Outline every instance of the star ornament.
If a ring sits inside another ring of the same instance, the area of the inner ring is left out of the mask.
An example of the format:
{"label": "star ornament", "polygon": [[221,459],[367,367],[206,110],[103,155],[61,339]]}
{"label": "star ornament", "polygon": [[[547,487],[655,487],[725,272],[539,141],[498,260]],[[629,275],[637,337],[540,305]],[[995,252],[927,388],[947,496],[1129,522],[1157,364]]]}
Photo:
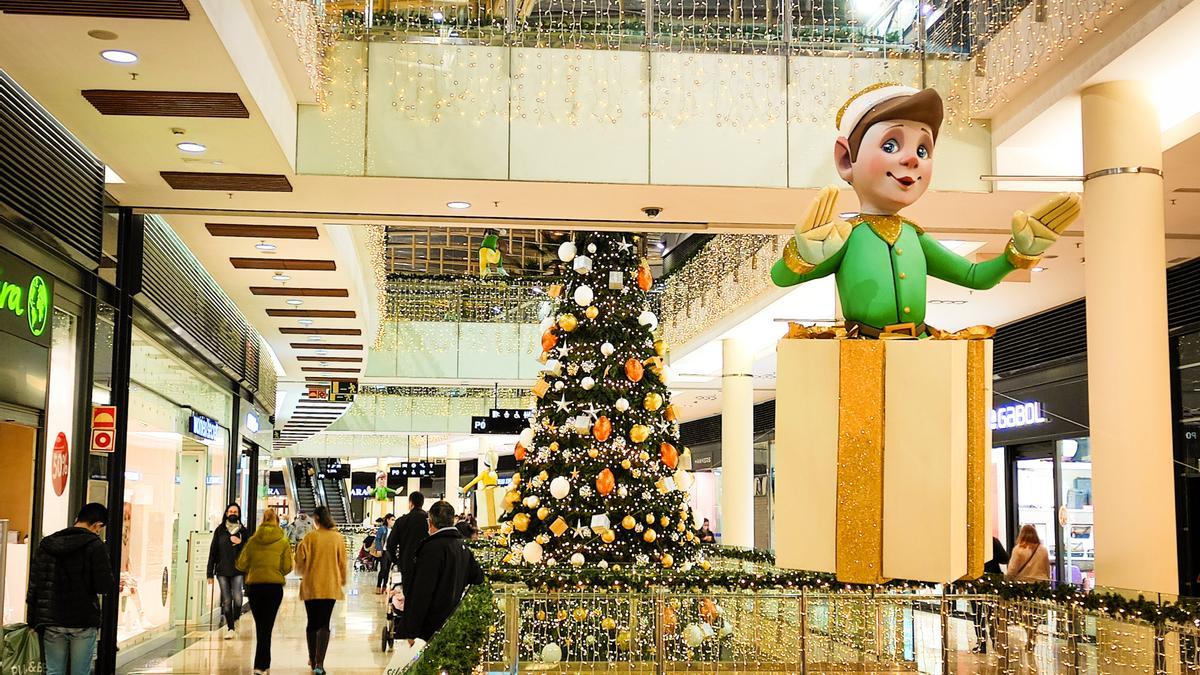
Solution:
{"label": "star ornament", "polygon": [[558,412],[567,412],[573,404],[567,400],[564,393],[559,400],[554,402]]}
{"label": "star ornament", "polygon": [[626,253],[632,248],[633,244],[623,237],[622,240],[616,245],[621,251],[622,253]]}
{"label": "star ornament", "polygon": [[590,404],[584,411],[594,421],[598,419],[599,413],[597,409],[594,404]]}

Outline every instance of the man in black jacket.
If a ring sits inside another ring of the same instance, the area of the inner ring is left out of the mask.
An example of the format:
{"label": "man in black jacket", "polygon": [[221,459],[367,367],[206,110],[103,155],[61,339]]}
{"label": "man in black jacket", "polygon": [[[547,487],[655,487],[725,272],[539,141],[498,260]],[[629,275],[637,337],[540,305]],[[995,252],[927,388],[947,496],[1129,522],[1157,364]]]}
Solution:
{"label": "man in black jacket", "polygon": [[391,563],[397,566],[402,576],[402,587],[407,597],[410,588],[410,581],[413,571],[413,559],[417,546],[429,535],[429,515],[422,508],[425,499],[422,493],[415,491],[408,496],[409,511],[396,522],[387,539],[386,554]]}
{"label": "man in black jacket", "polygon": [[87,503],[80,511],[73,526],[43,538],[40,542],[32,562],[27,596],[28,624],[42,633],[47,674],[80,675],[90,673],[101,616],[98,595],[115,595],[116,582],[103,541],[98,535],[108,518],[107,507],[98,503]]}
{"label": "man in black jacket", "polygon": [[440,501],[433,504],[429,511],[429,536],[416,548],[411,590],[405,592],[405,608],[398,636],[409,639],[410,646],[416,637],[428,641],[440,629],[459,604],[467,585],[483,583],[482,570],[465,543],[461,534],[454,524],[454,509],[448,502]]}

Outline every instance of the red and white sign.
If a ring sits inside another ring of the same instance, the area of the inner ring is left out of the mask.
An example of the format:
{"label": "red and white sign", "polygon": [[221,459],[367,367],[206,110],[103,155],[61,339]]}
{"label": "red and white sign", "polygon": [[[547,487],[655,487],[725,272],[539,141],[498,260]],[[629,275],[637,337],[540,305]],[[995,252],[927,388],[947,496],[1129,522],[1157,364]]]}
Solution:
{"label": "red and white sign", "polygon": [[56,496],[62,496],[65,490],[68,481],[70,465],[68,440],[64,432],[59,432],[54,443],[51,461],[51,472],[52,486]]}
{"label": "red and white sign", "polygon": [[99,452],[112,452],[116,430],[116,406],[94,406],[92,418],[92,451]]}
{"label": "red and white sign", "polygon": [[321,387],[313,387],[308,389],[307,395],[309,399],[328,400],[328,389]]}

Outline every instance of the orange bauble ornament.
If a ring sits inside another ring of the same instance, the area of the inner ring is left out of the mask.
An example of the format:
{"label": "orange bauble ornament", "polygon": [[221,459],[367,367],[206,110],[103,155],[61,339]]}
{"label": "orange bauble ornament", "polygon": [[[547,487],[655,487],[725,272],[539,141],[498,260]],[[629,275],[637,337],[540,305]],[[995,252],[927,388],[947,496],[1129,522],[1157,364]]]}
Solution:
{"label": "orange bauble ornament", "polygon": [[612,430],[612,425],[610,420],[605,416],[600,416],[593,425],[592,429],[592,433],[595,439],[600,442],[604,442],[610,437]]}
{"label": "orange bauble ornament", "polygon": [[[638,382],[642,379],[644,372],[643,364],[637,358],[629,358],[625,364],[625,372],[628,379],[633,382]],[[545,338],[543,338],[543,347],[545,343]]]}
{"label": "orange bauble ornament", "polygon": [[596,482],[596,487],[599,494],[605,497],[612,492],[615,486],[615,478],[610,469],[605,468],[597,475]]}
{"label": "orange bauble ornament", "polygon": [[639,288],[644,291],[650,290],[653,282],[653,278],[649,268],[644,262],[638,269],[636,276],[636,281]]}
{"label": "orange bauble ornament", "polygon": [[514,450],[514,455],[517,462],[523,461],[526,458],[527,450],[523,444],[517,443]]}
{"label": "orange bauble ornament", "polygon": [[677,465],[679,456],[678,451],[671,443],[663,442],[660,446],[660,456],[664,465],[671,469],[675,469]]}
{"label": "orange bauble ornament", "polygon": [[711,624],[715,622],[718,616],[718,612],[714,601],[709,598],[705,598],[701,601],[700,608],[700,615],[707,623]]}
{"label": "orange bauble ornament", "polygon": [[554,348],[557,344],[558,338],[553,329],[548,329],[542,334],[541,343],[542,349],[547,352]]}

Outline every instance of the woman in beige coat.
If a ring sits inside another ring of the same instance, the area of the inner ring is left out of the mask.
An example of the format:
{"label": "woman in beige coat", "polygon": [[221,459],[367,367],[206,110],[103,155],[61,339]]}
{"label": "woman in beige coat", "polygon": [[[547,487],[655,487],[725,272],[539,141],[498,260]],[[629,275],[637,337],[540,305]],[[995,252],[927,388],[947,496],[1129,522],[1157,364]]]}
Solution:
{"label": "woman in beige coat", "polygon": [[1005,576],[1009,579],[1023,581],[1050,581],[1050,563],[1047,548],[1042,544],[1035,528],[1029,524],[1024,524],[1021,528],[1016,545],[1012,551]]}
{"label": "woman in beige coat", "polygon": [[312,513],[316,528],[305,536],[297,548],[295,555],[295,569],[302,577],[300,588],[300,598],[304,601],[307,617],[306,635],[312,672],[316,675],[325,675],[324,660],[330,637],[330,620],[336,601],[344,599],[343,587],[347,576],[347,557],[344,541],[326,507],[320,506]]}

